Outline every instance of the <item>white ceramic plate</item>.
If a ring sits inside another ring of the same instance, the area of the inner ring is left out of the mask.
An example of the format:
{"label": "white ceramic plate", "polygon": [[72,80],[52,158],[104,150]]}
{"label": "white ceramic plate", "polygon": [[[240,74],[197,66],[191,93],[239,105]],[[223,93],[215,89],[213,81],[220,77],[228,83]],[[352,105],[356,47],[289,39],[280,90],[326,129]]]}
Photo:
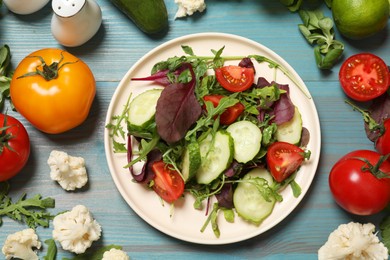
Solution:
{"label": "white ceramic plate", "polygon": [[[270,69],[266,63],[260,64],[255,63],[257,73],[256,77],[261,75],[269,81],[275,80],[279,83],[290,85],[291,100],[297,105],[301,112],[304,126],[309,130],[311,137],[308,147],[311,151],[311,158],[301,168],[295,179],[302,189],[302,193],[298,198],[294,197],[289,187],[282,192],[283,201],[275,206],[274,211],[261,225],[257,226],[244,221],[236,215],[235,223],[227,223],[221,213],[218,221],[221,234],[217,239],[209,225],[204,232],[199,232],[206,219],[205,212],[193,209],[193,197],[187,193],[184,198],[175,203],[174,213],[171,217],[171,208],[169,204],[162,205],[161,201],[156,194],[133,182],[128,170],[122,167],[127,164],[126,154],[114,154],[112,148],[112,141],[106,129],[104,137],[106,157],[112,177],[120,193],[132,209],[145,221],[162,232],[175,238],[190,242],[202,244],[228,244],[248,239],[263,233],[276,225],[289,215],[298,205],[305,195],[309,188],[315,175],[320,155],[321,137],[319,120],[315,105],[312,99],[306,97],[291,80],[278,70],[275,75],[275,69]],[[110,123],[112,116],[121,114],[123,107],[131,92],[133,97],[147,89],[152,88],[153,84],[149,82],[131,81],[131,78],[148,76],[154,64],[170,57],[184,55],[180,45],[187,45],[192,47],[196,55],[211,55],[211,49],[218,50],[225,45],[223,55],[247,55],[256,54],[265,56],[279,63],[290,71],[301,85],[308,91],[302,80],[289,64],[271,50],[254,41],[234,35],[217,33],[202,33],[181,37],[167,42],[149,52],[142,58],[129,70],[120,83],[114,94],[109,107],[105,123]]]}

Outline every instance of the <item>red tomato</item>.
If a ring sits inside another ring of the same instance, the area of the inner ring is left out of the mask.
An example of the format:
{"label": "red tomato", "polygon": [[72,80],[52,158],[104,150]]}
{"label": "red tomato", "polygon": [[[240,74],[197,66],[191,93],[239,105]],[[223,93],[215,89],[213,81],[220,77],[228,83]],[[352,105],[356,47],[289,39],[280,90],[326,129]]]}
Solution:
{"label": "red tomato", "polygon": [[[376,152],[368,150],[358,150],[347,154],[340,159],[332,168],[329,177],[329,183],[332,194],[337,204],[350,213],[358,215],[371,215],[381,211],[390,203],[390,178],[377,178],[373,173],[363,168],[368,166],[361,158],[368,160],[372,165],[376,165],[380,158],[380,154]],[[390,162],[385,161],[380,165],[379,170],[390,176]]]}
{"label": "red tomato", "polygon": [[[244,105],[239,102],[234,105],[226,109],[220,116],[220,123],[224,125],[228,125],[234,122],[241,114],[245,109]],[[217,107],[221,99],[226,97],[222,95],[218,95],[214,94],[216,95],[210,95],[204,96],[203,100],[212,102],[213,106]]]}
{"label": "red tomato", "polygon": [[234,92],[239,92],[244,91],[251,87],[254,81],[254,68],[248,68],[237,66],[231,65],[215,69],[216,78],[223,88],[229,91]]}
{"label": "red tomato", "polygon": [[[384,124],[385,132],[376,140],[375,145],[376,150],[381,154],[384,155],[390,154],[390,118],[384,121]],[[387,159],[390,160],[390,157]]]}
{"label": "red tomato", "polygon": [[155,174],[153,188],[156,193],[164,200],[169,203],[171,203],[178,199],[182,195],[184,191],[184,182],[180,174],[176,171],[171,169],[169,165],[166,164],[162,161],[153,162],[152,169]]}
{"label": "red tomato", "polygon": [[25,128],[22,123],[13,117],[4,114],[0,114],[0,182],[5,181],[13,177],[20,172],[25,165],[29,157],[30,151],[30,143],[28,134]]}
{"label": "red tomato", "polygon": [[268,147],[267,152],[266,160],[270,171],[272,175],[277,182],[281,182],[284,180],[297,170],[305,159],[305,153],[302,149],[295,145],[285,142],[275,142]]}
{"label": "red tomato", "polygon": [[358,101],[366,101],[371,100],[385,93],[389,87],[390,83],[390,75],[389,70],[385,63],[381,58],[369,53],[361,53],[349,57],[342,65],[339,72],[339,79],[342,87],[347,96]]}

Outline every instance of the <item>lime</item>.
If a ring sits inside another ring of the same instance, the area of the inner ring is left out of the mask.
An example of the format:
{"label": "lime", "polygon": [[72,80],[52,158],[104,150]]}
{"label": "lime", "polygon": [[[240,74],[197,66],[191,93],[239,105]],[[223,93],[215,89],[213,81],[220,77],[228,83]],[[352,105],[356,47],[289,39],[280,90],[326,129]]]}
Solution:
{"label": "lime", "polygon": [[390,8],[389,5],[389,0],[333,0],[332,5],[332,15],[337,28],[341,34],[348,38],[355,39],[362,39],[373,35],[382,30],[387,24],[389,17]]}

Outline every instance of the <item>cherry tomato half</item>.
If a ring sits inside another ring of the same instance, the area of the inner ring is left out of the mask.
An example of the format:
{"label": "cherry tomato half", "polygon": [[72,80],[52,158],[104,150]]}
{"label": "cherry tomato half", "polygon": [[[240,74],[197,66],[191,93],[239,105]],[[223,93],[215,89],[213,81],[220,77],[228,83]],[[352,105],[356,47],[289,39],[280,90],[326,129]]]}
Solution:
{"label": "cherry tomato half", "polygon": [[254,69],[231,65],[227,66],[215,69],[215,73],[217,81],[221,84],[222,87],[229,91],[234,92],[239,92],[244,91],[250,88],[254,81]]}
{"label": "cherry tomato half", "polygon": [[20,121],[8,115],[0,114],[0,182],[5,181],[15,176],[20,172],[27,162],[30,154],[30,142],[28,134],[25,128]]}
{"label": "cherry tomato half", "polygon": [[156,193],[164,200],[169,203],[173,203],[175,201],[183,194],[184,190],[184,182],[180,174],[162,161],[153,162],[152,169],[155,174],[153,188]]}
{"label": "cherry tomato half", "polygon": [[[220,116],[220,123],[224,125],[228,125],[233,123],[241,114],[245,109],[244,105],[239,102],[234,105],[230,107],[227,108]],[[214,94],[216,95],[207,95],[203,97],[204,101],[208,101],[212,102],[213,106],[217,107],[221,99],[225,97],[226,96]]]}
{"label": "cherry tomato half", "polygon": [[[367,163],[360,159],[366,159],[371,165],[376,165],[380,158],[380,154],[376,152],[368,150],[359,150],[348,153],[337,161],[331,170],[329,177],[329,183],[332,194],[337,204],[350,213],[358,215],[371,215],[381,211],[390,203],[390,178],[378,178],[368,170],[363,169],[368,166]],[[380,165],[379,169],[384,173],[390,174],[390,162],[385,161]]]}
{"label": "cherry tomato half", "polygon": [[339,72],[339,79],[342,87],[347,96],[358,101],[366,101],[371,100],[381,95],[386,92],[390,85],[390,75],[388,67],[382,59],[370,53],[361,53],[349,57],[342,65]]}
{"label": "cherry tomato half", "polygon": [[[390,154],[390,118],[389,118],[385,120],[383,124],[385,129],[384,133],[376,140],[375,145],[376,150],[381,154],[384,155]],[[390,161],[390,156],[388,160]]]}
{"label": "cherry tomato half", "polygon": [[271,174],[277,182],[281,182],[284,180],[297,170],[305,159],[305,152],[299,147],[295,145],[285,142],[275,142],[268,147],[266,159],[269,170]]}
{"label": "cherry tomato half", "polygon": [[20,62],[15,71],[10,86],[10,92],[12,101],[18,112],[22,115],[33,125],[40,130],[47,133],[54,134],[64,132],[73,128],[81,124],[87,117],[95,95],[96,89],[94,76],[86,63],[66,51],[58,49],[43,49],[32,53]]}

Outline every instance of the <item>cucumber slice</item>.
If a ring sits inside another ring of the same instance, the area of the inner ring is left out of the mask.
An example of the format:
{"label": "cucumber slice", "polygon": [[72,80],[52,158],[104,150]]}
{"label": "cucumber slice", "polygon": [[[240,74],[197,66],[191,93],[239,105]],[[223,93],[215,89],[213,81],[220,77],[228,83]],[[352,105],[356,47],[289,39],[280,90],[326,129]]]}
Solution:
{"label": "cucumber slice", "polygon": [[289,121],[282,124],[277,127],[276,136],[276,140],[286,142],[297,145],[300,142],[302,133],[302,120],[301,115],[298,108],[296,106],[295,108],[295,112],[293,118]]}
{"label": "cucumber slice", "polygon": [[257,155],[260,150],[262,138],[262,133],[258,126],[253,123],[249,121],[239,121],[232,124],[226,129],[232,137],[234,141],[234,159],[241,163],[245,163],[253,159]]}
{"label": "cucumber slice", "polygon": [[129,123],[132,127],[143,128],[153,121],[155,115],[157,102],[161,94],[162,89],[152,89],[144,92],[135,97],[131,102],[129,106],[129,110],[128,119]]}
{"label": "cucumber slice", "polygon": [[[245,220],[253,223],[258,225],[266,218],[272,213],[274,206],[276,201],[275,198],[270,198],[270,201],[266,201],[256,186],[250,183],[241,182],[237,186],[234,192],[233,197],[233,201],[237,214]],[[269,172],[265,169],[260,169],[256,168],[245,175],[243,179],[244,180],[255,177],[263,178],[267,180],[269,185],[271,185],[273,181],[272,177]]]}
{"label": "cucumber slice", "polygon": [[182,163],[182,175],[185,182],[186,182],[193,177],[196,173],[201,164],[201,157],[199,145],[198,143],[190,143],[186,148],[183,156]]}
{"label": "cucumber slice", "polygon": [[215,134],[214,139],[210,133],[200,144],[201,164],[196,174],[196,179],[199,184],[209,184],[220,175],[223,171],[229,167],[233,159],[233,140],[229,133],[225,131],[221,130]]}

